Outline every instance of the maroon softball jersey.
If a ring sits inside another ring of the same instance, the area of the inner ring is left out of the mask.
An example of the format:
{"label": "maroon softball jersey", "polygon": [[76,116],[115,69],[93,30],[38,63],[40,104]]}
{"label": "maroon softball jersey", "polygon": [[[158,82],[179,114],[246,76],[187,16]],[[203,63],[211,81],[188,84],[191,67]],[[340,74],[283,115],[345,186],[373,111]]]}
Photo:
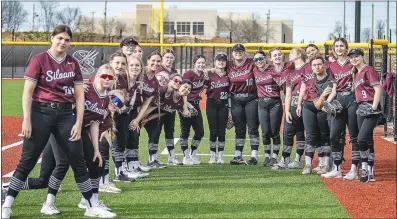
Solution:
{"label": "maroon softball jersey", "polygon": [[351,63],[347,60],[343,63],[339,63],[338,61],[330,63],[330,67],[329,67],[331,71],[330,78],[332,82],[337,83],[337,92],[350,92],[352,89],[353,76],[351,71],[352,67]]}
{"label": "maroon softball jersey", "polygon": [[304,78],[304,75],[312,73],[312,71],[309,64],[305,64],[299,68],[296,68],[291,71],[288,75],[287,82],[287,87],[291,87],[293,96],[299,95],[300,87],[301,87],[301,83]]}
{"label": "maroon softball jersey", "polygon": [[180,97],[175,103],[174,98],[174,94],[173,92],[171,93],[166,93],[162,102],[161,101],[161,106],[160,108],[165,111],[170,113],[174,112],[178,110],[183,110],[184,100],[183,102],[183,97]]}
{"label": "maroon softball jersey", "polygon": [[317,91],[316,87],[315,86],[316,81],[316,77],[314,73],[310,73],[303,76],[304,77],[302,81],[302,83],[305,83],[306,87],[306,91],[304,95],[303,100],[309,101],[313,101],[316,98],[320,96],[320,95]]}
{"label": "maroon softball jersey", "polygon": [[286,64],[282,67],[284,68],[280,71],[278,71],[273,67],[272,66],[273,70],[273,80],[276,81],[276,82],[281,89],[285,91],[286,85],[286,83],[291,66],[290,64]]}
{"label": "maroon softball jersey", "polygon": [[83,85],[83,79],[79,64],[73,57],[67,54],[60,60],[56,59],[48,50],[47,52],[43,52],[36,55],[32,58],[26,70],[24,78],[38,83],[37,84],[33,94],[32,99],[34,101],[46,103],[54,102],[71,103],[75,103],[75,97],[73,93],[74,84]]}
{"label": "maroon softball jersey", "polygon": [[99,133],[101,134],[106,131],[112,128],[113,124],[113,122],[109,113],[104,120],[100,123],[99,129]]}
{"label": "maroon softball jersey", "polygon": [[108,112],[108,107],[110,100],[109,96],[107,95],[103,95],[99,94],[97,90],[94,85],[95,84],[90,84],[89,86],[89,90],[85,95],[85,108],[83,120],[83,127],[87,126],[92,122],[96,122],[101,123],[104,119]]}
{"label": "maroon softball jersey", "polygon": [[141,106],[144,101],[149,98],[153,96],[155,98],[156,98],[158,97],[158,93],[159,85],[157,78],[153,75],[153,77],[149,79],[147,75],[148,74],[145,74],[140,82],[140,85],[137,90],[136,98],[134,106]]}
{"label": "maroon softball jersey", "polygon": [[163,71],[168,73],[170,75],[176,73],[178,73],[176,69],[172,67],[171,68],[167,68],[162,65],[160,67],[156,72],[156,74]]}
{"label": "maroon softball jersey", "polygon": [[227,69],[230,83],[229,90],[232,93],[256,93],[256,87],[255,82],[254,75],[252,71],[254,66],[254,62],[252,58],[247,58],[244,64],[240,66],[236,65],[234,62],[234,60],[228,61],[227,65]]}
{"label": "maroon softball jersey", "polygon": [[263,71],[257,67],[254,67],[253,71],[254,73],[257,90],[258,97],[279,97],[280,95],[280,88],[276,82],[273,77],[274,71],[270,66],[263,70]]}
{"label": "maroon softball jersey", "polygon": [[217,73],[210,71],[208,73],[208,80],[205,80],[207,98],[215,99],[216,100],[221,100],[228,99],[229,81],[227,74],[223,75],[225,76],[219,76]]}
{"label": "maroon softball jersey", "polygon": [[201,95],[204,89],[204,73],[201,73],[200,76],[195,73],[191,70],[187,70],[183,75],[183,79],[187,79],[191,81],[193,85],[191,91],[188,96],[187,99],[189,101],[197,101],[201,100]]}
{"label": "maroon softball jersey", "polygon": [[355,75],[354,82],[356,101],[357,103],[366,102],[370,102],[374,100],[374,96],[375,92],[373,86],[380,85],[380,78],[379,74],[373,67],[366,65],[361,71]]}

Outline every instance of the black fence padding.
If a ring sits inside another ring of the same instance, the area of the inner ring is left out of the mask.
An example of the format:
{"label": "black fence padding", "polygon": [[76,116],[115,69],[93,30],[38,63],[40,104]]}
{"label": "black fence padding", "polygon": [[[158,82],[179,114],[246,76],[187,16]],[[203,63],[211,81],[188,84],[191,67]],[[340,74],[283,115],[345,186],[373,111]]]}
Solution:
{"label": "black fence padding", "polygon": [[[2,73],[1,78],[23,78],[28,64],[33,56],[48,50],[50,46],[22,45],[2,45],[2,52],[1,59],[2,65],[1,69]],[[83,76],[85,79],[89,78],[91,74],[95,73],[101,65],[107,63],[110,55],[120,49],[119,47],[101,46],[71,46],[67,53],[75,58],[79,62]],[[143,61],[146,65],[146,56],[155,50],[160,51],[160,47],[143,47]]]}

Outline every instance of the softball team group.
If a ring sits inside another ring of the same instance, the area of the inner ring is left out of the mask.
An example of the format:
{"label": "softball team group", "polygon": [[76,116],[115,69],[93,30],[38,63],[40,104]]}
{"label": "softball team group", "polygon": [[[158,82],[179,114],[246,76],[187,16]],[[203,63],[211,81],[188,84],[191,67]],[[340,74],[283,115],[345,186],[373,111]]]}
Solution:
{"label": "softball team group", "polygon": [[[305,49],[293,49],[289,55],[289,62],[285,62],[281,49],[271,49],[269,54],[259,50],[249,59],[243,44],[236,44],[232,49],[232,58],[221,52],[214,57],[214,68],[209,68],[205,56],[199,55],[193,58],[193,68],[179,75],[173,67],[175,53],[167,48],[163,54],[154,52],[143,57],[142,50],[137,41],[130,37],[123,39],[120,45],[121,49],[109,56],[109,62],[101,66],[93,76],[84,84],[78,61],[66,53],[73,35],[69,27],[60,24],[52,33],[50,50],[32,57],[26,70],[23,94],[23,122],[22,126],[23,146],[21,159],[10,181],[8,191],[2,207],[2,218],[10,218],[12,205],[20,190],[48,188],[48,194],[40,212],[49,216],[61,213],[55,206],[55,198],[70,165],[73,171],[76,183],[82,195],[78,208],[86,209],[84,215],[89,217],[112,218],[117,216],[99,198],[99,192],[121,193],[120,189],[109,179],[109,159],[114,161],[114,181],[131,182],[148,176],[151,169],[167,167],[158,159],[158,145],[161,132],[164,128],[166,146],[169,154],[168,165],[196,165],[201,163],[196,154],[204,134],[204,126],[200,105],[202,91],[206,90],[206,112],[209,128],[209,164],[224,164],[225,133],[228,125],[235,124],[235,154],[230,165],[257,165],[259,158],[259,126],[261,131],[264,148],[264,160],[262,165],[277,170],[288,168],[303,168],[302,174],[316,173],[327,178],[341,178],[345,131],[347,125],[352,146],[352,158],[351,169],[343,178],[347,180],[358,180],[358,167],[361,162],[360,182],[374,181],[374,150],[373,131],[377,123],[377,116],[361,116],[356,114],[358,104],[371,102],[373,110],[379,110],[381,89],[379,73],[364,63],[364,52],[360,49],[349,49],[346,40],[342,38],[336,39],[333,46],[334,62],[329,62],[319,55],[319,49],[311,43]],[[146,129],[148,137],[148,165],[139,162],[140,131]],[[178,112],[180,121],[180,142],[183,158],[181,162],[175,155],[174,141],[175,121]],[[324,104],[336,99],[344,108],[337,115],[329,115],[322,109]],[[42,164],[39,178],[27,178],[37,162],[42,153]],[[242,160],[247,131],[251,148],[251,157],[247,160]],[[289,159],[296,136],[296,160]],[[280,129],[284,114],[283,147],[281,148]],[[315,152],[319,158],[319,165],[313,169],[312,162]],[[189,139],[191,127],[194,133],[189,147]],[[281,149],[281,161],[277,160]],[[305,165],[301,160],[305,153]]]}

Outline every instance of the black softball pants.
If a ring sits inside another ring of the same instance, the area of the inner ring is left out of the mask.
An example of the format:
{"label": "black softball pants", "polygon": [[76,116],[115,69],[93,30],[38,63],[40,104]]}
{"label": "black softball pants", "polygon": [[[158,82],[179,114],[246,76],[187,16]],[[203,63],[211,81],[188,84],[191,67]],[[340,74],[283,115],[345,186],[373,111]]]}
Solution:
{"label": "black softball pants", "polygon": [[302,110],[302,114],[304,126],[306,133],[306,141],[305,152],[306,156],[313,158],[314,154],[314,149],[315,147],[320,157],[327,156],[331,156],[330,135],[330,129],[328,124],[327,115],[324,111],[317,109],[312,101],[304,101],[302,105],[303,105]]}
{"label": "black softball pants", "polygon": [[358,132],[359,134],[356,111],[357,109],[357,104],[355,101],[355,97],[353,92],[352,94],[345,96],[338,94],[337,99],[343,107],[342,112],[332,117],[331,122],[331,128],[330,139],[332,150],[332,154],[335,166],[339,166],[342,162],[342,149],[345,143],[340,140],[345,137],[344,133],[347,125],[349,132],[350,137],[350,141],[352,145],[352,164],[358,165],[360,158],[360,154],[359,145],[357,140]]}
{"label": "black softball pants", "polygon": [[[110,158],[110,152],[109,154],[110,146],[108,141],[106,138],[102,138],[102,139],[99,143],[99,150],[103,160],[102,163],[101,173],[102,179],[102,183],[105,183],[105,178],[108,174],[109,176]],[[101,132],[100,135],[102,134]]]}
{"label": "black softball pants", "polygon": [[[82,140],[74,141],[69,141],[71,130],[75,123],[76,117],[71,107],[69,108],[56,109],[45,106],[41,106],[38,102],[32,102],[31,116],[32,132],[31,138],[29,139],[24,138],[21,159],[10,181],[10,187],[7,194],[15,198],[23,187],[27,177],[36,164],[49,140],[51,134],[53,134],[62,151],[66,156],[73,170],[76,183],[85,199],[90,200],[93,194],[91,184],[87,170],[82,144]],[[61,182],[50,177],[49,186],[56,184],[59,190]]]}
{"label": "black softball pants", "polygon": [[262,131],[262,141],[264,146],[264,150],[265,154],[271,154],[271,138],[273,141],[273,153],[278,155],[280,148],[280,129],[282,120],[283,112],[282,100],[278,97],[276,98],[259,98],[258,103],[258,114],[261,127]]}
{"label": "black softball pants", "polygon": [[196,151],[200,144],[202,138],[203,138],[204,134],[203,119],[200,107],[200,101],[189,101],[190,104],[198,111],[198,115],[196,116],[186,117],[185,118],[181,112],[179,112],[180,124],[181,128],[180,143],[182,151],[185,155],[188,148],[188,140],[190,133],[190,128],[192,127],[194,131],[194,135],[192,141],[191,148],[191,152]]}
{"label": "black softball pants", "polygon": [[290,106],[290,111],[292,119],[292,124],[287,122],[285,117],[284,119],[283,136],[283,150],[282,155],[284,159],[284,161],[288,163],[292,149],[294,141],[294,137],[296,136],[296,154],[299,155],[299,159],[303,155],[305,148],[305,143],[304,126],[302,117],[298,117],[296,113],[296,109],[298,109],[294,106]]}
{"label": "black softball pants", "polygon": [[116,170],[120,170],[122,166],[122,164],[125,160],[125,156],[126,148],[128,148],[127,140],[129,140],[130,141],[128,133],[128,127],[130,120],[130,115],[127,113],[115,113],[114,118],[115,126],[117,131],[116,132],[116,137],[113,143],[113,151],[112,149],[114,164],[115,162],[116,175],[118,175],[118,171]]}
{"label": "black softball pants", "polygon": [[219,150],[223,150],[222,146],[223,146],[225,142],[226,130],[226,126],[227,124],[229,111],[228,106],[228,100],[218,100],[211,98],[207,98],[206,103],[206,114],[208,122],[210,134],[209,140],[210,144],[210,150],[216,153],[216,142],[219,141]]}
{"label": "black softball pants", "polygon": [[[94,154],[94,149],[93,144],[91,138],[89,134],[90,130],[90,126],[82,129],[81,137],[83,145],[82,148],[83,149],[85,162],[87,165],[89,173],[89,177],[91,181],[91,187],[93,193],[98,193],[102,167],[98,167],[100,166],[97,158],[94,162],[93,160]],[[49,186],[48,193],[52,194],[56,197],[60,185],[66,175],[69,168],[69,162],[58,162],[51,176]],[[60,150],[59,153],[63,153]],[[86,200],[90,200],[87,197]]]}
{"label": "black softball pants", "polygon": [[169,112],[162,116],[162,125],[164,130],[165,136],[166,147],[167,147],[169,154],[175,148],[174,143],[174,136],[175,128],[174,130],[175,124],[176,113],[175,111],[171,113]]}
{"label": "black softball pants", "polygon": [[235,157],[241,158],[243,150],[245,143],[247,128],[248,126],[248,133],[250,140],[251,150],[258,150],[259,146],[259,135],[258,102],[257,95],[252,93],[248,93],[244,94],[232,94],[231,99],[231,109],[232,117],[235,128]]}
{"label": "black softball pants", "polygon": [[360,152],[361,161],[363,162],[367,162],[370,167],[374,167],[374,144],[373,133],[374,129],[376,126],[378,121],[379,115],[373,115],[362,117],[364,116],[357,115],[358,129],[359,129],[358,140]]}

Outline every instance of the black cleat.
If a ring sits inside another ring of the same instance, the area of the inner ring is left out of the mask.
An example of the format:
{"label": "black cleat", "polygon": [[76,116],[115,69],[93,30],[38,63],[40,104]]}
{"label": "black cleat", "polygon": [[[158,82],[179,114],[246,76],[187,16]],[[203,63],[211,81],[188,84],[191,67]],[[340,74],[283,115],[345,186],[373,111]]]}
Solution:
{"label": "black cleat", "polygon": [[239,157],[234,157],[234,159],[230,161],[230,164],[233,165],[248,165],[248,163],[241,158]]}
{"label": "black cleat", "polygon": [[123,175],[125,174],[121,172],[121,173],[114,178],[113,181],[118,182],[134,182],[135,180],[136,179],[130,178],[126,175]]}
{"label": "black cleat", "polygon": [[277,163],[277,159],[273,158],[271,158],[268,164],[267,165],[267,166],[271,166],[271,167],[275,164]]}
{"label": "black cleat", "polygon": [[269,161],[270,163],[270,158],[268,157],[266,157],[262,165],[262,167],[268,166]]}
{"label": "black cleat", "polygon": [[368,170],[364,169],[361,170],[360,182],[367,182],[369,181],[369,177]]}
{"label": "black cleat", "polygon": [[257,165],[258,162],[256,158],[252,157],[251,156],[250,160],[247,161],[247,164],[250,165]]}

